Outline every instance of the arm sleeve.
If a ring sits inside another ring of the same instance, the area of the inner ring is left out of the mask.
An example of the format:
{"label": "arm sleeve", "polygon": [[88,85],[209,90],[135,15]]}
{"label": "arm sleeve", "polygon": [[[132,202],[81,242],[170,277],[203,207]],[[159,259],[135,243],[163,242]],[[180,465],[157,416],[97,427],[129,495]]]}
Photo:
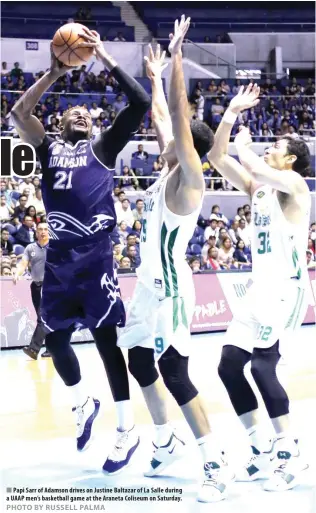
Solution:
{"label": "arm sleeve", "polygon": [[117,156],[131,138],[137,131],[143,117],[150,106],[151,101],[150,97],[139,83],[117,66],[112,70],[112,74],[118,82],[129,101],[129,105],[120,111],[113,124],[106,132],[104,132],[93,141],[93,149],[96,155],[103,164],[110,168],[114,168]]}

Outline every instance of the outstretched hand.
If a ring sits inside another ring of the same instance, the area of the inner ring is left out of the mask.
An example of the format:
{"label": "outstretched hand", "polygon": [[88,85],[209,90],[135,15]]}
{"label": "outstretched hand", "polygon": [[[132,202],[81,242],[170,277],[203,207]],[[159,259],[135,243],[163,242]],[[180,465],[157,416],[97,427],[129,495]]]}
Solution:
{"label": "outstretched hand", "polygon": [[75,67],[67,66],[57,59],[53,51],[52,41],[50,47],[51,55],[51,59],[50,72],[57,78],[63,75],[68,71],[75,69]]}
{"label": "outstretched hand", "polygon": [[242,86],[240,88],[238,93],[231,101],[228,109],[237,114],[242,111],[256,106],[259,102],[260,87],[255,84],[250,83],[245,90],[244,86]]}
{"label": "outstretched hand", "polygon": [[235,137],[235,144],[238,145],[246,146],[247,147],[251,145],[252,141],[251,135],[248,127],[240,126],[239,129],[239,131]]}
{"label": "outstretched hand", "polygon": [[189,28],[191,19],[190,17],[186,19],[184,14],[182,15],[180,21],[175,19],[174,29],[174,33],[169,35],[170,42],[169,47],[169,51],[171,55],[175,55],[177,53],[181,52],[181,48],[183,43],[184,38]]}
{"label": "outstretched hand", "polygon": [[156,78],[161,78],[162,71],[168,66],[168,63],[164,63],[166,53],[164,50],[161,54],[160,44],[157,45],[155,55],[150,43],[148,47],[149,49],[149,55],[144,57],[144,59],[146,62],[146,70],[147,76],[150,80],[154,80]]}

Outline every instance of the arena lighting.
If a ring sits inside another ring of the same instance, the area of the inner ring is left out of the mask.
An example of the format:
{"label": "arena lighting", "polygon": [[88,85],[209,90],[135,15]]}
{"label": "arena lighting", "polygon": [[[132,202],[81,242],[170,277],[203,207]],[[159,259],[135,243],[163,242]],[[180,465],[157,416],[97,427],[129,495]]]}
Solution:
{"label": "arena lighting", "polygon": [[236,69],[236,77],[241,78],[261,78],[262,72],[261,70],[257,69]]}

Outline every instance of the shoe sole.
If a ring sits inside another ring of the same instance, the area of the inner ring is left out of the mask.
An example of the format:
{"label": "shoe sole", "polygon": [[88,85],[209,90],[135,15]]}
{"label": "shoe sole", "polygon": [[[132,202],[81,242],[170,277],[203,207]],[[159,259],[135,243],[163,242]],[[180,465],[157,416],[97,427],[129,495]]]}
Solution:
{"label": "shoe sole", "polygon": [[291,490],[297,486],[303,484],[302,481],[302,475],[309,467],[308,463],[299,473],[299,475],[295,478],[293,480],[290,484],[283,488],[270,488],[263,486],[264,491],[273,492],[282,492],[286,491]]}
{"label": "shoe sole", "polygon": [[90,434],[89,438],[82,449],[77,447],[78,452],[83,452],[88,449],[91,445],[93,440],[94,440],[94,437],[92,437],[92,432],[95,420],[98,415],[100,407],[100,403],[99,401],[96,405],[95,403],[95,410],[92,414],[87,420],[86,422],[86,426],[88,425],[90,428]]}
{"label": "shoe sole", "polygon": [[151,472],[144,473],[144,476],[149,478],[154,477],[158,475],[165,470],[165,469],[181,459],[185,456],[185,452],[181,455],[169,462],[164,464],[165,465],[161,465],[155,469],[153,470],[155,471]]}
{"label": "shoe sole", "polygon": [[115,476],[119,474],[131,466],[133,462],[132,460],[133,456],[140,444],[140,438],[138,438],[138,442],[137,443],[134,447],[134,449],[130,455],[128,463],[118,470],[113,472],[109,472],[106,470],[102,469],[102,471],[105,475],[110,476]]}

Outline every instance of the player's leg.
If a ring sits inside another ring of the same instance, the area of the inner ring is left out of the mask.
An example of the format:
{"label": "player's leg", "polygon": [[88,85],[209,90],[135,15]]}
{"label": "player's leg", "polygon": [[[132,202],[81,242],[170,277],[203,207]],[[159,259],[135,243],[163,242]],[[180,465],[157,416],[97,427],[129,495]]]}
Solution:
{"label": "player's leg", "polygon": [[30,286],[32,302],[36,313],[37,321],[36,325],[31,341],[29,345],[23,348],[24,353],[36,361],[40,350],[45,340],[45,331],[43,323],[41,319],[40,311],[41,295],[41,291],[42,285],[36,283],[32,281]]}
{"label": "player's leg", "polygon": [[112,394],[116,407],[118,420],[117,431],[117,437],[114,448],[110,453],[106,461],[103,466],[103,470],[109,474],[116,474],[124,469],[129,463],[131,458],[138,446],[140,441],[138,433],[134,424],[132,405],[130,399],[129,384],[126,363],[121,349],[117,345],[117,330],[116,325],[107,325],[102,327],[91,329],[98,350],[106,371]]}
{"label": "player's leg", "polygon": [[46,335],[46,346],[51,355],[55,369],[65,384],[69,388],[72,398],[72,402],[73,406],[72,410],[76,416],[76,421],[77,431],[76,435],[77,441],[77,450],[83,450],[86,446],[90,439],[93,422],[99,411],[100,404],[98,400],[89,397],[81,380],[80,368],[78,359],[70,343],[71,338],[73,331],[73,327],[68,328],[51,332]]}
{"label": "player's leg", "polygon": [[215,502],[224,499],[227,494],[227,485],[234,477],[223,458],[217,443],[212,434],[210,425],[205,407],[198,391],[190,379],[188,371],[188,365],[189,357],[181,355],[172,345],[163,354],[159,360],[159,368],[165,384],[170,392],[173,396],[180,407],[196,439],[197,444],[200,450],[204,465],[205,479],[198,495],[198,500],[202,502]]}

